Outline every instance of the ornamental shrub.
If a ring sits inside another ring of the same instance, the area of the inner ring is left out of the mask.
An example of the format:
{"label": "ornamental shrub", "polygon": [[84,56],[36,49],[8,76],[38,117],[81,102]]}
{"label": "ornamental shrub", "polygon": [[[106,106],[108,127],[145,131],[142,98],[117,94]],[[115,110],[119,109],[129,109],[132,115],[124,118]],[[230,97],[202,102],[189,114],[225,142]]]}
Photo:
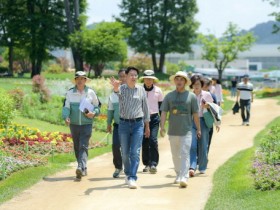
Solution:
{"label": "ornamental shrub", "polygon": [[252,170],[254,178],[254,184],[255,188],[263,191],[270,190],[280,190],[280,126],[279,124],[273,127],[272,127],[270,131],[265,135],[264,135],[262,139],[259,147],[254,159],[253,164]]}
{"label": "ornamental shrub", "polygon": [[40,102],[43,103],[47,103],[50,99],[50,92],[48,88],[46,87],[45,82],[45,78],[43,76],[39,75],[34,75],[32,79],[32,91],[35,93],[39,93],[40,95]]}
{"label": "ornamental shrub", "polygon": [[15,108],[14,102],[12,98],[5,90],[1,89],[0,90],[0,124],[4,124],[6,125],[10,123],[14,117],[15,112]]}
{"label": "ornamental shrub", "polygon": [[23,101],[24,95],[25,95],[23,91],[23,90],[17,88],[17,89],[10,90],[9,92],[8,92],[11,97],[13,98],[15,106],[15,108],[19,110],[20,109],[21,109]]}

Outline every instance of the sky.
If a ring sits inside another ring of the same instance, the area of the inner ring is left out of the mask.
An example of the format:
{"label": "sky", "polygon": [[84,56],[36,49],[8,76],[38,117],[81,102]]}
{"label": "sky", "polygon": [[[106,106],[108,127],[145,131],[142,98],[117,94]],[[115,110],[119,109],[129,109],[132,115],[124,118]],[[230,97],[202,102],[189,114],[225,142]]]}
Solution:
{"label": "sky", "polygon": [[[257,24],[260,23],[266,22],[270,20],[274,20],[274,17],[269,15],[273,12],[279,11],[279,8],[274,7],[270,5],[268,1],[260,0],[197,0],[197,4],[199,11],[194,18],[200,23],[199,32],[202,32],[203,34],[207,34],[211,33],[218,37],[227,29],[229,22],[236,24],[241,29],[249,30]],[[113,21],[112,15],[118,16],[120,10],[117,4],[120,4],[121,0],[88,0],[89,7],[87,11],[88,21],[88,25],[94,22],[107,21]]]}

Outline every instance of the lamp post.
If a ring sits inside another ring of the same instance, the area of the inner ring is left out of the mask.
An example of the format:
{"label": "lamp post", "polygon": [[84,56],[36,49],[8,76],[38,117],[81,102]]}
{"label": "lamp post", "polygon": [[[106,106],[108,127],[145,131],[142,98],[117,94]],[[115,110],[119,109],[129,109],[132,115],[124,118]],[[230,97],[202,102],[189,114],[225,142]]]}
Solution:
{"label": "lamp post", "polygon": [[9,36],[7,39],[9,51],[8,55],[9,59],[9,70],[8,74],[9,76],[13,76],[13,45],[12,40]]}

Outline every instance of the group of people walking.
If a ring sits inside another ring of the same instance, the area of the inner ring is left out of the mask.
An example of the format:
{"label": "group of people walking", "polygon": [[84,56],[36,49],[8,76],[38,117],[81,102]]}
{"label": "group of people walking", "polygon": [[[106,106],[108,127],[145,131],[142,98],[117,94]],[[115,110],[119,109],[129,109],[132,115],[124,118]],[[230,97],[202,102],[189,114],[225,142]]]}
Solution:
{"label": "group of people walking", "polygon": [[[140,162],[140,154],[142,148],[142,160],[144,167],[143,172],[157,173],[157,167],[159,163],[158,131],[162,137],[166,135],[165,124],[168,119],[168,135],[176,177],[174,183],[178,184],[182,187],[186,187],[188,179],[194,176],[197,169],[202,175],[206,172],[208,160],[208,153],[213,132],[213,128],[205,123],[204,112],[208,110],[213,103],[217,103],[217,96],[211,92],[211,81],[199,75],[193,75],[190,79],[185,72],[180,71],[170,77],[170,81],[175,84],[175,89],[164,96],[161,90],[156,84],[158,80],[152,70],[145,70],[143,76],[138,80],[143,81],[143,85],[137,84],[139,73],[138,69],[134,67],[129,67],[118,72],[118,79],[112,77],[110,81],[113,88],[113,92],[109,97],[108,103],[107,120],[107,132],[113,132],[112,150],[113,154],[113,163],[115,167],[113,177],[118,178],[123,170],[125,177],[125,182],[130,189],[137,189],[137,173]],[[87,166],[88,144],[91,134],[93,118],[100,113],[100,102],[94,91],[85,85],[88,80],[84,72],[76,71],[74,82],[76,85],[67,92],[62,115],[67,125],[70,125],[70,130],[73,138],[75,154],[78,164],[76,171],[76,177],[78,180],[87,175]],[[216,124],[216,130],[219,131],[219,124]],[[223,97],[219,97],[220,104]]]}

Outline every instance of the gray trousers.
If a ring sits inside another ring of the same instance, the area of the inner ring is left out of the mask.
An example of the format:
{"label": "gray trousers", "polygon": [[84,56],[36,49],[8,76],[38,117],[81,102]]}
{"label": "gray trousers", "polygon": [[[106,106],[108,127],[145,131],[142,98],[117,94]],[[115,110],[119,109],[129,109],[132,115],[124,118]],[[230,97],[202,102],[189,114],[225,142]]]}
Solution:
{"label": "gray trousers", "polygon": [[74,125],[70,124],[71,135],[72,135],[74,146],[74,150],[76,158],[78,164],[78,168],[80,168],[83,170],[87,168],[88,149],[89,141],[90,138],[92,133],[92,124],[84,125]]}

